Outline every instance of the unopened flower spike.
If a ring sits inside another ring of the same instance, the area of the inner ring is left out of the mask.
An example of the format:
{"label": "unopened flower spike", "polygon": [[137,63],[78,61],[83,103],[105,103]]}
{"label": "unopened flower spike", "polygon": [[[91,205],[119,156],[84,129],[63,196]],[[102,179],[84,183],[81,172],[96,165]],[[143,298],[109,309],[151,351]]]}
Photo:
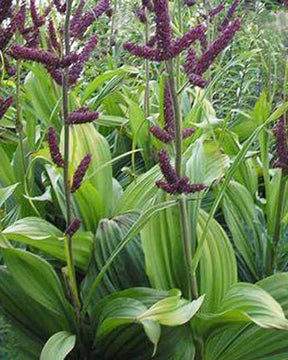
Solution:
{"label": "unopened flower spike", "polygon": [[89,111],[89,108],[85,107],[80,108],[80,109],[70,112],[66,120],[68,124],[72,125],[75,124],[81,124],[93,122],[94,120],[98,119],[99,115],[99,112],[95,111]]}
{"label": "unopened flower spike", "polygon": [[67,236],[72,237],[80,228],[81,224],[81,220],[78,218],[74,218],[72,222],[67,228],[65,231],[65,235],[69,235]]}
{"label": "unopened flower spike", "polygon": [[284,173],[287,174],[288,172],[288,129],[287,127],[288,123],[284,116],[282,116],[278,121],[276,126],[274,132],[276,139],[276,146],[277,158],[278,158],[274,165],[276,167],[281,168]]}
{"label": "unopened flower spike", "polygon": [[59,167],[63,167],[64,165],[64,163],[63,158],[58,145],[56,133],[54,127],[50,127],[48,131],[48,142],[51,158],[55,165],[56,165]]}
{"label": "unopened flower spike", "polygon": [[240,19],[235,19],[231,24],[227,26],[224,30],[212,43],[208,48],[202,55],[200,59],[198,60],[195,50],[191,47],[189,51],[186,60],[185,69],[191,83],[194,85],[201,87],[205,87],[207,83],[202,77],[202,76],[209,68],[214,61],[217,56],[225,49],[236,33],[239,29],[241,24]]}
{"label": "unopened flower spike", "polygon": [[190,184],[188,177],[183,177],[179,178],[175,171],[170,162],[169,157],[167,151],[162,150],[158,153],[159,159],[159,165],[162,173],[166,181],[161,180],[156,182],[156,186],[162,189],[166,192],[170,194],[192,193],[201,191],[205,189],[205,186],[202,184]]}
{"label": "unopened flower spike", "polygon": [[92,159],[92,155],[91,154],[87,154],[81,161],[74,174],[71,189],[71,193],[75,192],[81,185],[84,177],[90,164]]}
{"label": "unopened flower spike", "polygon": [[155,49],[147,45],[148,44],[142,46],[134,43],[128,42],[123,45],[123,48],[136,56],[159,62],[171,59],[177,57],[182,52],[187,49],[197,40],[198,40],[205,30],[205,25],[201,24],[192,29],[181,37],[174,40],[172,36],[171,21],[169,11],[168,0],[154,0],[154,9],[156,26],[155,41],[156,39]]}
{"label": "unopened flower spike", "polygon": [[5,99],[4,98],[0,98],[0,120],[3,117],[11,105],[13,100],[13,98],[14,97],[10,96]]}
{"label": "unopened flower spike", "polygon": [[82,37],[85,32],[90,25],[98,18],[104,13],[110,9],[110,7],[109,0],[99,0],[93,10],[87,12],[82,15],[77,17],[78,18],[73,21],[73,25],[70,29],[72,37],[78,38]]}
{"label": "unopened flower spike", "polygon": [[223,31],[229,24],[240,3],[240,0],[234,0],[227,13],[223,21],[219,27],[219,31]]}

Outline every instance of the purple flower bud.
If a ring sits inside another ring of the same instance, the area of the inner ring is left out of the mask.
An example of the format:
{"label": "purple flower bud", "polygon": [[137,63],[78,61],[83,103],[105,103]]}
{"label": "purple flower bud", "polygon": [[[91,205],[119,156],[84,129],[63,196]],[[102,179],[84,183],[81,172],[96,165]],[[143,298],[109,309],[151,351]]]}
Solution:
{"label": "purple flower bud", "polygon": [[80,19],[74,22],[73,27],[71,30],[71,33],[73,37],[81,37],[92,23],[110,8],[109,1],[110,0],[99,0],[93,10],[85,13],[86,14],[82,15]]}
{"label": "purple flower bud", "polygon": [[221,4],[215,8],[211,9],[209,12],[209,16],[210,20],[214,18],[221,12],[225,9],[225,6],[222,4]]}
{"label": "purple flower bud", "polygon": [[166,151],[162,150],[158,152],[159,160],[159,164],[161,171],[164,176],[165,180],[170,184],[172,184],[176,183],[179,179],[175,171],[171,165],[169,159],[168,153]]}
{"label": "purple flower bud", "polygon": [[10,16],[12,12],[12,0],[1,0],[0,3],[0,23],[2,22]]}
{"label": "purple flower bud", "polygon": [[164,130],[171,134],[174,134],[175,130],[175,121],[174,108],[172,102],[172,98],[170,88],[168,80],[165,85],[164,105],[164,120],[165,124],[164,126]]}
{"label": "purple flower bud", "polygon": [[65,231],[65,235],[67,235],[71,238],[79,229],[81,225],[81,220],[78,218],[74,218],[72,222],[67,228]]}
{"label": "purple flower bud", "polygon": [[71,125],[74,124],[82,124],[92,122],[97,119],[98,119],[99,115],[99,113],[95,111],[89,111],[89,109],[85,107],[83,107],[75,111],[70,112],[66,120],[67,123]]}
{"label": "purple flower bud", "polygon": [[273,166],[278,167],[282,169],[285,174],[287,174],[288,172],[288,143],[287,141],[288,137],[287,124],[288,126],[287,121],[283,115],[278,121],[276,126],[274,132],[276,139],[276,151],[278,159],[277,160]]}
{"label": "purple flower bud", "polygon": [[153,35],[146,44],[146,46],[150,47],[154,47],[156,44],[157,40],[156,35]]}
{"label": "purple flower bud", "polygon": [[80,2],[71,20],[70,27],[70,31],[72,35],[75,28],[75,26],[77,31],[77,25],[81,19],[83,11],[85,4],[85,0],[80,0]]}
{"label": "purple flower bud", "polygon": [[171,44],[172,39],[172,35],[171,24],[168,5],[168,0],[154,0],[154,7],[156,26],[156,33],[158,49],[161,54],[161,56],[165,56],[165,54],[169,53],[169,49]]}
{"label": "purple flower bud", "polygon": [[45,18],[43,17],[39,17],[37,11],[35,3],[35,0],[30,0],[30,12],[33,23],[35,27],[41,27],[45,22]]}
{"label": "purple flower bud", "polygon": [[150,131],[153,135],[154,136],[159,140],[164,143],[168,143],[174,140],[175,138],[175,134],[169,133],[165,130],[163,130],[156,126],[152,126],[150,129]]}
{"label": "purple flower bud", "polygon": [[2,118],[7,111],[11,105],[13,100],[13,97],[11,96],[7,97],[9,98],[3,99],[5,98],[0,98],[0,119]]}
{"label": "purple flower bud", "polygon": [[156,183],[155,183],[158,188],[160,188],[166,192],[170,194],[176,194],[177,192],[177,186],[174,184],[170,184],[164,181],[156,181]]}
{"label": "purple flower bud", "polygon": [[59,66],[62,68],[66,68],[75,63],[78,61],[79,61],[79,55],[75,52],[71,52],[70,55],[64,56],[60,62]]}
{"label": "purple flower bud", "polygon": [[65,1],[62,5],[60,1],[61,0],[53,0],[54,5],[57,10],[60,14],[64,14],[66,11],[66,3]]}
{"label": "purple flower bud", "polygon": [[48,133],[48,141],[51,158],[55,165],[59,166],[57,167],[62,167],[64,166],[64,162],[58,145],[57,140],[56,133],[54,127],[50,127]]}
{"label": "purple flower bud", "polygon": [[198,2],[195,0],[184,0],[185,5],[189,6],[190,7],[196,4]]}
{"label": "purple flower bud", "polygon": [[123,49],[128,51],[135,56],[154,61],[161,61],[162,58],[161,57],[157,49],[154,49],[149,46],[142,46],[129,42],[127,42],[123,44]]}
{"label": "purple flower bud", "polygon": [[195,133],[195,129],[193,128],[188,128],[184,129],[182,134],[182,138],[185,139],[191,136],[191,135]]}
{"label": "purple flower bud", "polygon": [[142,5],[143,7],[148,9],[149,11],[153,11],[153,6],[151,0],[142,0]]}
{"label": "purple flower bud", "polygon": [[50,18],[48,27],[49,33],[49,39],[52,46],[56,51],[60,52],[60,43],[58,41],[56,31],[53,20],[51,19]]}
{"label": "purple flower bud", "polygon": [[145,8],[141,7],[137,7],[135,10],[137,16],[140,21],[141,22],[145,24],[147,22],[146,11],[145,13]]}
{"label": "purple flower bud", "polygon": [[234,1],[228,11],[223,21],[219,27],[220,32],[221,31],[225,29],[228,25],[232,18],[240,2],[240,0],[234,0]]}
{"label": "purple flower bud", "polygon": [[188,32],[178,39],[176,39],[172,47],[172,51],[173,57],[174,57],[178,56],[181,52],[190,47],[196,40],[200,39],[201,35],[202,37],[205,32],[206,27],[202,24],[201,24],[193,28]]}
{"label": "purple flower bud", "polygon": [[208,69],[215,59],[220,53],[220,52],[224,50],[232,39],[237,31],[239,30],[240,26],[241,23],[239,19],[236,19],[228,26],[225,29],[220,35],[209,47],[207,51],[203,54],[197,66],[198,68],[195,74],[202,75],[205,71],[209,70]]}
{"label": "purple flower bud", "polygon": [[75,172],[73,177],[73,181],[72,185],[71,190],[72,193],[76,191],[81,186],[83,179],[90,164],[92,159],[92,155],[91,154],[87,154],[81,161]]}
{"label": "purple flower bud", "polygon": [[228,25],[225,29],[220,35],[208,48],[202,55],[201,59],[199,61],[195,51],[192,47],[188,53],[185,66],[185,69],[191,83],[196,86],[205,87],[207,83],[202,77],[202,76],[209,68],[219,53],[225,49],[236,33],[239,29],[241,23],[239,19],[235,19],[230,25]]}
{"label": "purple flower bud", "polygon": [[47,66],[56,67],[59,65],[59,60],[57,56],[51,52],[49,51],[45,51],[32,48],[25,47],[15,44],[16,45],[12,45],[9,52],[12,57],[17,60],[20,59],[29,60],[37,62]]}

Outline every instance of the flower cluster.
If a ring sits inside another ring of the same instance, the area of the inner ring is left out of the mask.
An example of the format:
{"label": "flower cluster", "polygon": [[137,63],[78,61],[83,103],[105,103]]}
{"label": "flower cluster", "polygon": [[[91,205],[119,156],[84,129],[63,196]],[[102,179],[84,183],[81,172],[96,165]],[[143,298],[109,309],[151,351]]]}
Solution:
{"label": "flower cluster", "polygon": [[152,44],[150,43],[143,46],[134,43],[128,42],[123,45],[123,48],[136,56],[154,61],[161,62],[178,56],[182,52],[187,49],[197,40],[202,36],[205,31],[205,25],[201,24],[192,29],[181,37],[174,40],[172,36],[171,22],[169,13],[168,0],[154,0],[154,8],[156,27],[155,40]]}
{"label": "flower cluster", "polygon": [[276,150],[278,159],[277,160],[274,165],[274,166],[282,169],[282,170],[286,175],[288,172],[288,134],[287,127],[288,123],[286,118],[283,115],[278,121],[278,122],[274,131],[276,139]]}
{"label": "flower cluster", "polygon": [[2,118],[7,111],[10,106],[11,105],[13,100],[12,96],[8,96],[6,99],[2,98],[0,98],[0,119]]}
{"label": "flower cluster", "polygon": [[226,15],[224,19],[219,27],[219,31],[221,31],[225,29],[229,24],[233,17],[233,16],[237,9],[240,3],[240,0],[234,0]]}
{"label": "flower cluster", "polygon": [[80,38],[84,34],[88,27],[94,23],[102,14],[108,11],[109,11],[110,7],[109,0],[99,0],[96,5],[92,10],[82,14],[85,2],[81,0],[79,5],[71,22],[70,30],[71,34],[74,38]]}
{"label": "flower cluster", "polygon": [[65,231],[65,235],[67,235],[71,238],[72,238],[74,234],[78,231],[81,225],[81,220],[78,218],[74,218],[70,225],[69,225]]}
{"label": "flower cluster", "polygon": [[92,155],[90,154],[86,154],[83,159],[82,159],[75,172],[73,178],[73,180],[71,188],[71,193],[72,193],[79,189],[83,181],[83,179],[87,171],[92,159]]}
{"label": "flower cluster", "polygon": [[[57,29],[52,19],[49,19],[48,28],[48,32],[49,36],[47,40],[48,50],[39,49],[39,42],[35,43],[31,47],[31,42],[27,43],[23,46],[15,44],[10,47],[9,54],[15,59],[20,59],[32,61],[40,63],[46,68],[52,78],[60,85],[62,84],[63,73],[63,69],[67,69],[69,87],[75,85],[83,70],[85,62],[89,59],[97,44],[98,40],[96,36],[92,36],[83,47],[74,50],[69,56],[63,56],[62,52],[63,46],[63,28]],[[94,9],[83,14],[83,9],[86,1],[81,0],[71,20],[70,27],[70,34],[74,43],[77,38],[82,37],[88,28],[98,17],[109,9],[109,0],[99,0]],[[31,0],[31,4],[30,8],[31,16],[34,25],[32,30],[28,31],[23,24],[19,27],[24,38],[28,34],[32,33],[37,35],[39,31],[39,27],[45,23],[45,19],[49,13],[50,8],[46,9],[43,16],[38,15],[35,6],[34,0]],[[57,11],[61,14],[65,14],[67,7],[58,0],[54,0],[53,3]],[[25,13],[26,9],[22,6],[21,14]]]}
{"label": "flower cluster", "polygon": [[64,163],[63,158],[58,145],[57,139],[56,132],[54,127],[50,127],[48,131],[48,142],[50,154],[51,158],[55,165],[56,165],[59,167],[63,167],[64,165]]}
{"label": "flower cluster", "polygon": [[[164,128],[162,129],[157,126],[152,126],[149,131],[159,140],[164,143],[168,143],[175,140],[175,119],[172,101],[170,89],[168,81],[165,86],[164,107]],[[190,136],[195,132],[194,128],[187,128],[183,130],[183,139],[184,139]]]}
{"label": "flower cluster", "polygon": [[75,111],[70,112],[66,120],[68,124],[72,125],[73,124],[80,124],[92,122],[97,119],[98,119],[99,115],[99,112],[93,111],[88,111],[90,110],[86,107],[82,107]]}
{"label": "flower cluster", "polygon": [[239,19],[235,19],[232,23],[227,26],[221,33],[211,44],[206,51],[203,52],[199,60],[195,50],[192,46],[188,52],[185,65],[185,69],[191,83],[194,85],[201,87],[205,87],[208,82],[201,77],[209,68],[214,61],[217,56],[225,49],[236,33],[239,29],[241,23]]}
{"label": "flower cluster", "polygon": [[156,182],[156,186],[162,189],[166,192],[170,194],[193,193],[198,192],[205,189],[205,186],[202,184],[190,184],[187,176],[179,178],[171,164],[169,160],[169,157],[166,151],[161,150],[158,155],[159,155],[159,164],[163,175],[166,181],[161,180]]}

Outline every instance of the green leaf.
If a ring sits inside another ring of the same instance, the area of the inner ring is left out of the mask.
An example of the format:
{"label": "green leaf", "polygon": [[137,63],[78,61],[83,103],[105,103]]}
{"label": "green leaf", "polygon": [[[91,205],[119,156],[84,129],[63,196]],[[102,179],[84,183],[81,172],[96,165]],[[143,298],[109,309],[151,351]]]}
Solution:
{"label": "green leaf", "polygon": [[68,303],[65,297],[59,278],[51,265],[47,262],[38,256],[23,250],[17,249],[3,249],[4,259],[9,271],[17,283],[22,287],[24,291],[36,301],[51,311],[61,315],[68,310],[67,306]]}
{"label": "green leaf", "polygon": [[15,184],[4,188],[0,188],[0,208],[5,203],[14,192],[17,187],[20,184],[18,183]]}
{"label": "green leaf", "polygon": [[160,301],[153,305],[148,309],[141,301],[129,298],[120,298],[112,300],[106,304],[101,315],[97,332],[97,336],[101,337],[105,336],[116,329],[120,326],[135,323],[140,323],[142,324],[147,335],[154,345],[154,354],[160,337],[160,325],[173,326],[181,325],[187,323],[195,314],[199,309],[205,297],[203,297],[191,302],[181,299],[181,292],[177,290],[172,290],[169,297]]}
{"label": "green leaf", "polygon": [[84,103],[94,92],[98,90],[100,86],[104,84],[106,81],[110,80],[116,76],[119,75],[124,75],[127,71],[128,70],[124,68],[120,68],[115,70],[110,71],[106,71],[106,72],[98,76],[86,87],[84,92],[82,96],[82,103]]}
{"label": "green leaf", "polygon": [[[288,357],[287,331],[263,329],[253,323],[248,325],[227,325],[218,329],[210,333],[205,345],[205,360],[260,360],[286,360]],[[288,315],[288,273],[280,273],[260,281],[257,285],[273,296],[274,300],[278,301],[284,311],[286,316]],[[276,325],[278,319],[276,317]]]}
{"label": "green leaf", "polygon": [[[148,280],[145,275],[144,256],[139,235],[137,235],[127,245],[122,251],[111,265],[99,286],[97,293],[94,294],[93,301],[120,290],[131,287],[140,286],[148,286]],[[93,281],[97,275],[101,270],[109,258],[111,254],[125,236],[137,219],[137,215],[126,214],[121,216],[115,217],[111,219],[102,219],[97,229],[95,242],[94,255],[86,278],[83,285],[83,291],[88,292]]]}
{"label": "green leaf", "polygon": [[[63,233],[58,229],[43,219],[34,217],[29,217],[17,221],[13,224],[2,231],[2,232],[8,240],[12,240],[29,245],[60,260],[66,262],[65,249],[63,239]],[[87,270],[91,258],[93,243],[93,238],[91,233],[77,233],[73,239],[72,247],[74,260],[76,266],[83,270]]]}
{"label": "green leaf", "polygon": [[64,360],[68,354],[72,351],[76,343],[76,336],[69,333],[65,331],[62,331],[55,334],[48,340],[43,349],[41,353],[40,360]]}
{"label": "green leaf", "polygon": [[233,238],[233,242],[237,250],[237,255],[240,257],[242,270],[245,271],[246,279],[252,281],[258,280],[264,276],[267,272],[268,263],[267,262],[268,258],[267,254],[268,244],[268,235],[265,236],[265,227],[262,222],[264,217],[264,215],[261,210],[256,208],[253,197],[250,193],[244,186],[232,181],[228,186],[224,195],[222,208],[228,226]]}

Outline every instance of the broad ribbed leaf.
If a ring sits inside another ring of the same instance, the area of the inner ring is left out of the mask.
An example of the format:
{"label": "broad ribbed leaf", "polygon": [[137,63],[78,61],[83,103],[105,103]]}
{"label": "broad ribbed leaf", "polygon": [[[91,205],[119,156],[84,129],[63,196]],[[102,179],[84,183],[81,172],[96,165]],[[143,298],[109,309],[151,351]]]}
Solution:
{"label": "broad ribbed leaf", "polygon": [[160,329],[159,325],[163,325],[174,326],[181,325],[189,321],[199,309],[203,301],[203,297],[191,302],[188,301],[181,298],[181,292],[177,290],[173,290],[168,298],[159,301],[148,309],[141,301],[129,298],[122,298],[114,299],[105,306],[101,315],[97,332],[97,337],[102,337],[108,334],[120,326],[135,323],[141,323],[148,337],[152,342],[156,348],[160,335]]}
{"label": "broad ribbed leaf", "polygon": [[64,294],[62,286],[58,277],[52,266],[47,262],[38,256],[23,250],[15,249],[3,249],[4,261],[7,266],[9,271],[15,280],[29,296],[46,308],[61,316],[66,310],[68,315],[70,309]]}
{"label": "broad ribbed leaf", "polygon": [[64,360],[68,354],[72,351],[76,343],[76,336],[69,333],[65,331],[62,331],[55,334],[48,340],[43,349],[41,353],[40,360]]}
{"label": "broad ribbed leaf", "polygon": [[[25,292],[25,289],[19,285],[7,270],[3,266],[0,269],[0,293],[1,311],[7,315],[13,327],[18,327],[19,334],[21,331],[37,343],[43,346],[45,341],[56,332],[64,329],[69,330],[69,325],[66,320],[64,313],[60,314],[48,309],[35,300]],[[19,324],[23,325],[19,328]]]}
{"label": "broad ribbed leaf", "polygon": [[[39,218],[29,217],[17,221],[12,225],[3,230],[3,233],[7,239],[23,243],[36,248],[62,261],[66,262],[66,258],[63,239],[63,233],[58,229],[43,219]],[[73,238],[72,246],[75,264],[78,267],[83,270],[87,269],[89,264],[92,252],[93,241],[91,233],[77,233]]]}
{"label": "broad ribbed leaf", "polygon": [[[263,329],[253,324],[247,325],[227,325],[210,334],[205,347],[205,360],[261,360],[286,360],[288,357],[287,331],[279,330],[271,330]],[[258,286],[268,292],[282,307],[286,316],[288,315],[288,274],[284,273],[274,275],[259,282]],[[277,324],[277,317],[274,322]]]}
{"label": "broad ribbed leaf", "polygon": [[264,276],[267,273],[268,259],[267,251],[269,246],[268,238],[263,221],[264,216],[260,209],[257,209],[251,194],[243,185],[232,181],[228,186],[224,195],[223,202],[223,210],[226,222],[232,235],[234,244],[237,250],[237,254],[239,258],[241,274],[243,279],[253,281],[258,280]]}

